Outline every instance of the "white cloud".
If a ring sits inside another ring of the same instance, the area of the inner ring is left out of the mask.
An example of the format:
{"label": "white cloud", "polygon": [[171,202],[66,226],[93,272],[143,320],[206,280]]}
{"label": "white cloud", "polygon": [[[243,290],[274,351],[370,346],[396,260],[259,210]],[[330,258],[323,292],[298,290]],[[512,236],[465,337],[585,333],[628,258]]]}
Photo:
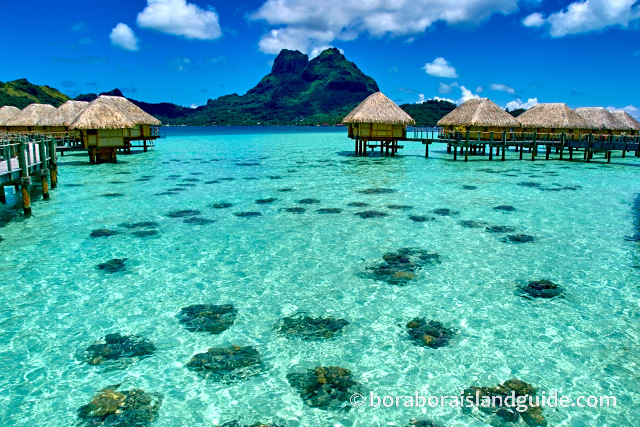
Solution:
{"label": "white cloud", "polygon": [[182,72],[186,71],[191,68],[193,64],[192,63],[191,59],[187,57],[178,57],[168,62],[168,68],[175,71]]}
{"label": "white cloud", "polygon": [[129,26],[123,23],[118,23],[112,30],[109,36],[112,44],[123,49],[131,51],[138,51],[138,40],[136,36]]}
{"label": "white cloud", "polygon": [[153,29],[162,32],[175,35],[182,36],[189,39],[211,40],[221,37],[221,30],[216,12],[212,10],[202,10],[196,5],[191,3],[187,3],[186,0],[147,0],[147,7],[137,15],[137,23],[139,27]]}
{"label": "white cloud", "polygon": [[545,22],[545,20],[542,14],[540,13],[533,13],[529,15],[522,21],[522,25],[529,27],[538,27],[542,26]]}
{"label": "white cloud", "polygon": [[446,101],[451,103],[456,104],[456,101],[452,100],[453,99],[438,97],[437,96],[433,98],[430,99],[437,101]]}
{"label": "white cloud", "polygon": [[514,94],[516,93],[515,89],[512,88],[504,84],[499,84],[495,83],[490,85],[490,90],[499,91],[504,92],[510,94]]}
{"label": "white cloud", "polygon": [[481,98],[479,96],[479,95],[473,93],[464,86],[461,85],[460,87],[462,94],[461,98],[457,101],[455,102],[459,105],[471,99]]}
{"label": "white cloud", "polygon": [[432,63],[426,63],[423,68],[427,74],[432,76],[446,78],[457,78],[458,75],[454,67],[449,64],[447,60],[442,57],[436,57]]}
{"label": "white cloud", "polygon": [[568,35],[600,30],[612,26],[628,27],[630,22],[640,18],[640,8],[637,3],[637,0],[586,0],[584,1],[571,3],[567,8],[552,14],[546,20],[550,25],[549,33],[553,37],[562,37]]}
{"label": "white cloud", "polygon": [[475,92],[479,94],[483,92],[484,92],[484,88],[482,86],[478,86],[475,90]]}
{"label": "white cloud", "polygon": [[521,109],[519,108],[525,109],[529,109],[534,106],[538,104],[538,99],[536,98],[529,98],[528,101],[524,102],[519,98],[506,104],[506,108],[510,110]]}
{"label": "white cloud", "polygon": [[420,93],[422,94],[419,94],[419,100],[415,103],[418,104],[422,104],[427,101],[426,100],[424,94]]}
{"label": "white cloud", "polygon": [[279,53],[282,49],[298,50],[308,54],[318,47],[326,45],[335,38],[332,32],[313,31],[309,31],[300,28],[286,27],[284,28],[274,29],[260,39],[259,44],[260,50],[265,53],[275,54]]}
{"label": "white cloud", "polygon": [[447,94],[452,92],[454,87],[458,87],[458,83],[456,82],[450,83],[452,84],[447,84],[443,82],[440,82],[437,91],[442,94]]}
{"label": "white cloud", "polygon": [[[291,49],[300,45],[299,41],[292,37],[285,30],[295,31],[306,39],[303,43],[308,51],[320,45],[329,44],[334,40],[353,40],[361,34],[368,34],[374,37],[381,37],[387,35],[405,37],[408,42],[438,21],[453,24],[465,23],[478,24],[495,13],[508,14],[518,10],[518,0],[356,0],[324,0],[320,1],[298,0],[266,0],[260,8],[251,15],[249,19],[266,21],[271,27],[276,27],[278,32],[275,36],[270,33],[265,34],[260,42],[260,49],[268,53],[273,53],[274,38],[280,38],[278,45]],[[320,40],[314,39],[318,34],[322,35]],[[269,39],[270,43],[263,43],[263,39]]]}

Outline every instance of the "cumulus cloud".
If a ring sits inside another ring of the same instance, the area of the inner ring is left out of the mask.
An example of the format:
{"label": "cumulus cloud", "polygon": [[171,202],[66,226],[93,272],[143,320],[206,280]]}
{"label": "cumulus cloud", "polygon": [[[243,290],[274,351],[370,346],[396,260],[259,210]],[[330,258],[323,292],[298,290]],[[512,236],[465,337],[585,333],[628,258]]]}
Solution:
{"label": "cumulus cloud", "polygon": [[438,97],[437,96],[433,98],[430,99],[437,101],[444,101],[449,102],[455,104],[456,104],[456,101],[452,100],[453,99]]}
{"label": "cumulus cloud", "polygon": [[426,100],[424,94],[420,93],[419,96],[419,98],[417,102],[415,103],[418,104],[422,104],[427,101]]}
{"label": "cumulus cloud", "polygon": [[478,86],[475,90],[475,92],[479,94],[483,92],[484,92],[484,88],[482,86]]}
{"label": "cumulus cloud", "polygon": [[137,15],[137,23],[139,27],[153,29],[158,31],[191,39],[210,40],[219,38],[222,35],[220,27],[217,13],[211,9],[207,10],[200,9],[197,5],[191,3],[187,3],[186,0],[147,0],[147,5],[145,9]]}
{"label": "cumulus cloud", "polygon": [[[329,45],[326,45],[322,46],[314,47],[308,55],[310,60],[320,55],[323,51],[327,49],[334,48],[334,46]],[[343,54],[344,54],[344,50],[338,48],[339,52]]]}
{"label": "cumulus cloud", "polygon": [[445,94],[451,93],[453,90],[453,88],[458,86],[457,82],[451,83],[452,84],[447,84],[443,82],[440,82],[439,85],[438,90],[437,88],[438,93]]}
{"label": "cumulus cloud", "polygon": [[499,84],[495,83],[490,85],[490,90],[499,91],[514,95],[516,93],[515,89],[512,88],[504,84]]}
{"label": "cumulus cloud", "polygon": [[506,108],[510,110],[521,109],[519,108],[525,109],[529,109],[534,106],[538,104],[538,99],[536,98],[529,98],[528,101],[524,102],[519,98],[506,104]]}
{"label": "cumulus cloud", "polygon": [[191,59],[187,57],[179,57],[171,60],[167,63],[168,68],[175,71],[182,72],[189,70],[193,66]]}
{"label": "cumulus cloud", "polygon": [[572,3],[564,10],[551,14],[546,20],[550,27],[549,32],[552,37],[561,37],[572,34],[576,34],[600,30],[612,26],[628,27],[631,22],[640,18],[640,7],[637,0],[586,0]]}
{"label": "cumulus cloud", "polygon": [[[353,40],[361,34],[368,34],[373,37],[392,36],[405,36],[410,41],[414,36],[422,33],[437,21],[453,24],[465,23],[478,24],[495,13],[509,14],[518,10],[517,0],[393,0],[386,1],[376,0],[326,0],[320,1],[298,0],[266,0],[261,7],[249,17],[253,20],[262,20],[272,27],[276,27],[277,34],[270,32],[264,35],[259,45],[263,52],[271,53],[275,44],[284,48],[295,49],[301,45],[291,34],[304,34],[306,39],[302,45],[309,51],[317,46],[330,43],[334,40]],[[317,35],[322,36],[316,41]],[[266,38],[269,42],[263,43]]]}
{"label": "cumulus cloud", "polygon": [[112,44],[113,45],[129,51],[138,51],[138,40],[136,36],[129,26],[123,23],[118,23],[112,30],[109,36]]}
{"label": "cumulus cloud", "polygon": [[529,15],[522,21],[522,25],[529,27],[539,27],[545,24],[545,19],[541,13],[533,13]]}
{"label": "cumulus cloud", "polygon": [[480,97],[479,95],[475,94],[464,86],[461,85],[460,88],[462,94],[461,98],[457,101],[455,102],[459,105],[471,99],[481,98]]}
{"label": "cumulus cloud", "polygon": [[286,28],[273,29],[267,34],[262,37],[259,42],[259,48],[263,53],[277,54],[283,49],[298,50],[304,53],[311,53],[316,47],[326,45],[335,38],[331,32],[323,31],[310,31],[300,28]]}
{"label": "cumulus cloud", "polygon": [[436,57],[432,63],[426,63],[423,68],[427,74],[432,76],[446,78],[457,78],[458,75],[454,67],[449,64],[447,60],[442,57]]}

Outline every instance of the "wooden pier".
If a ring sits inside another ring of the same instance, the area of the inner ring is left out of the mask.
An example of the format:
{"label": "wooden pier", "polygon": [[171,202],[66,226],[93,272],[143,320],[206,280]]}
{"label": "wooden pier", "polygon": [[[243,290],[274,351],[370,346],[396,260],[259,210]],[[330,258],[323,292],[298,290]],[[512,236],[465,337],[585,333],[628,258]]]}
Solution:
{"label": "wooden pier", "polygon": [[[494,148],[496,158],[506,161],[506,151],[512,148],[519,153],[519,158],[524,160],[524,152],[528,149],[528,156],[533,161],[538,157],[543,155],[548,161],[553,153],[560,160],[572,160],[581,154],[583,159],[588,163],[596,153],[604,153],[605,160],[610,163],[613,152],[620,151],[620,157],[625,158],[626,154],[632,152],[636,157],[640,157],[640,135],[609,135],[587,133],[576,136],[564,133],[549,133],[539,134],[535,132],[474,132],[474,138],[470,138],[470,132],[437,132],[421,129],[416,129],[408,132],[405,141],[421,141],[425,146],[425,157],[428,157],[429,145],[433,143],[447,144],[447,152],[453,154],[453,160],[457,160],[458,155],[464,156],[464,161],[468,161],[470,155],[488,155],[488,160],[494,160]],[[432,133],[431,137],[424,132]],[[414,138],[409,137],[413,133]]]}
{"label": "wooden pier", "polygon": [[49,199],[49,190],[57,187],[57,177],[56,142],[55,138],[40,138],[19,136],[17,137],[0,137],[0,203],[6,204],[5,186],[14,185],[17,191],[22,191],[23,208],[25,215],[31,215],[31,202],[29,189],[35,179],[42,184],[43,199]]}

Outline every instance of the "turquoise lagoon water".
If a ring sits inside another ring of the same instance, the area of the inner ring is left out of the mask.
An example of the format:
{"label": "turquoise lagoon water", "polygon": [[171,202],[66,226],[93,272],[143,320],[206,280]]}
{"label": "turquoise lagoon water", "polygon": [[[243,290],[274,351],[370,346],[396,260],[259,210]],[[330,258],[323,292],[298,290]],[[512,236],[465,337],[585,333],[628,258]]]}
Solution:
{"label": "turquoise lagoon water", "polygon": [[[279,420],[289,426],[404,426],[412,418],[428,419],[451,426],[480,426],[485,424],[455,408],[362,407],[340,412],[309,408],[287,381],[286,374],[323,366],[343,366],[376,395],[458,395],[467,386],[494,386],[511,378],[520,378],[542,391],[569,396],[616,395],[616,408],[546,408],[543,412],[551,426],[640,426],[638,366],[640,359],[639,272],[636,243],[627,238],[635,234],[634,202],[639,191],[640,160],[631,156],[610,164],[549,161],[519,161],[513,152],[506,163],[472,157],[469,163],[453,162],[441,147],[433,147],[427,160],[419,143],[408,143],[396,158],[352,158],[353,145],[343,132],[323,129],[178,129],[167,129],[168,138],[157,141],[155,151],[119,157],[120,163],[90,166],[85,156],[61,157],[59,185],[48,202],[36,201],[31,219],[10,221],[1,228],[0,300],[0,424],[4,426],[68,426],[76,424],[77,408],[89,402],[96,391],[112,383],[165,395],[155,426],[210,426],[238,419],[247,424]],[[266,366],[263,374],[227,385],[203,379],[184,367],[195,353],[232,344],[256,346]],[[125,365],[86,365],[75,354],[109,332],[144,335],[157,345],[157,354]],[[439,252],[442,263],[425,267],[406,286],[396,286],[362,275],[366,268],[382,261],[382,255],[407,246]],[[344,334],[330,340],[311,342],[285,338],[273,331],[280,319],[298,312],[348,319]],[[235,324],[221,335],[188,332],[176,319],[181,307],[195,303],[234,304],[239,311]],[[437,320],[459,331],[449,345],[438,349],[415,346],[407,338],[405,323],[416,316]],[[528,300],[514,295],[518,283],[547,278],[565,287],[566,299]],[[502,243],[502,235],[461,226],[462,219],[512,227],[537,239],[532,243]],[[136,237],[119,223],[156,220],[160,234],[156,237]],[[165,215],[179,209],[194,209],[215,223],[195,225]],[[95,268],[100,262],[128,257],[126,271],[110,275]],[[92,229],[113,228],[121,232],[111,237],[89,238]],[[385,211],[386,217],[363,219],[353,214],[363,210]],[[359,190],[382,187],[397,191],[386,194],[361,194]],[[460,212],[458,216],[437,216],[432,211],[441,207]],[[261,217],[241,218],[232,214],[243,211],[261,212]],[[434,216],[436,221],[413,222],[408,215]],[[318,208],[342,208],[340,214],[318,214]],[[299,205],[299,199],[318,198],[319,204]],[[278,198],[273,204],[257,205],[255,199]],[[212,209],[216,202],[233,203],[230,209]],[[514,205],[514,212],[493,210],[498,205]],[[411,205],[411,210],[388,209],[389,204]],[[306,207],[302,215],[285,211],[290,207]],[[158,195],[181,184],[185,191]],[[349,207],[350,202],[368,202],[368,208]],[[540,187],[518,185],[535,181]]]}

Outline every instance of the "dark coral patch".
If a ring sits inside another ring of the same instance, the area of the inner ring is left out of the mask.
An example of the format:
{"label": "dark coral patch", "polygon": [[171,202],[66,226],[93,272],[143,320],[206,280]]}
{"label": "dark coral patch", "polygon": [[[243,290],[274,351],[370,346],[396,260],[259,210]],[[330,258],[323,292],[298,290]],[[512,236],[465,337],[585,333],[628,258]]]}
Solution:
{"label": "dark coral patch", "polygon": [[524,234],[513,234],[505,237],[501,239],[502,242],[509,243],[527,243],[534,242],[535,238],[532,236]]}
{"label": "dark coral patch", "polygon": [[407,205],[391,204],[386,206],[387,208],[397,210],[409,210],[413,209],[413,206]]}
{"label": "dark coral patch", "polygon": [[516,208],[510,205],[500,205],[493,208],[495,210],[507,212],[511,212],[516,211]]}
{"label": "dark coral patch", "polygon": [[291,213],[297,214],[301,214],[305,212],[306,210],[305,208],[297,207],[294,207],[290,208],[284,208],[284,211]]}
{"label": "dark coral patch", "polygon": [[270,204],[278,200],[275,198],[267,198],[265,199],[259,199],[255,201],[257,205],[258,204]]}
{"label": "dark coral patch", "polygon": [[125,427],[146,427],[158,419],[158,414],[163,398],[162,394],[156,393],[149,393],[139,389],[134,389],[120,392],[116,390],[121,385],[113,385],[97,392],[89,404],[83,406],[78,409],[79,426],[94,427],[102,426]]}
{"label": "dark coral patch", "polygon": [[243,347],[234,345],[226,348],[210,348],[207,352],[194,355],[191,360],[186,364],[187,368],[200,374],[202,377],[224,382],[236,380],[242,380],[261,373],[263,369],[263,365],[258,350],[251,346],[247,346]]}
{"label": "dark coral patch", "polygon": [[527,299],[541,298],[543,299],[564,298],[564,292],[561,286],[554,283],[549,280],[543,279],[545,280],[534,281],[530,281],[525,285],[520,285],[516,290],[516,295],[520,296]]}
{"label": "dark coral patch", "polygon": [[320,214],[337,214],[342,212],[342,209],[338,208],[321,208],[316,211],[316,212]]}
{"label": "dark coral patch", "polygon": [[370,210],[372,211],[368,211],[358,212],[353,215],[359,216],[359,217],[364,219],[373,218],[384,217],[388,216],[388,214],[384,212],[376,211]]}
{"label": "dark coral patch", "polygon": [[126,268],[125,262],[126,262],[128,258],[116,258],[97,265],[97,268],[102,271],[110,273],[114,273],[124,271]]}
{"label": "dark coral patch", "polygon": [[176,211],[171,211],[165,215],[171,218],[182,218],[192,216],[200,215],[201,213],[200,211],[196,210],[180,210]]}
{"label": "dark coral patch", "polygon": [[284,318],[276,330],[278,332],[287,337],[298,337],[305,341],[313,341],[331,338],[342,332],[343,328],[349,324],[346,320],[329,317],[323,318],[321,317],[315,318],[299,313],[292,316]]}
{"label": "dark coral patch", "polygon": [[303,199],[298,201],[299,204],[316,204],[320,203],[320,200],[311,198],[306,198],[308,199]]}
{"label": "dark coral patch", "polygon": [[142,238],[147,237],[157,236],[161,233],[157,230],[153,229],[149,229],[147,230],[140,230],[134,231],[131,233],[133,236]]}
{"label": "dark coral patch", "polygon": [[437,218],[427,216],[415,215],[410,215],[408,218],[413,221],[416,222],[422,222],[435,221],[436,219]]}
{"label": "dark coral patch", "polygon": [[189,217],[191,218],[186,218],[183,222],[187,224],[194,225],[205,225],[210,224],[216,222],[216,221],[211,219],[200,217]]}
{"label": "dark coral patch", "polygon": [[216,209],[222,209],[232,207],[233,205],[232,203],[224,202],[220,202],[218,203],[214,203],[209,206],[212,207]]}
{"label": "dark coral patch", "polygon": [[143,222],[127,223],[122,223],[118,225],[121,227],[130,229],[141,228],[147,228],[158,227],[160,223],[153,221],[141,221]]}
{"label": "dark coral patch", "polygon": [[260,212],[237,212],[233,214],[236,215],[234,216],[245,218],[258,217],[262,215]]}
{"label": "dark coral patch", "polygon": [[466,228],[482,228],[487,226],[487,223],[483,221],[463,220],[459,222],[461,223],[459,224]]}
{"label": "dark coral patch", "polygon": [[510,226],[503,226],[497,225],[499,226],[492,226],[486,227],[486,231],[492,233],[511,233],[515,231],[515,228]]}
{"label": "dark coral patch", "polygon": [[302,373],[291,373],[287,374],[287,379],[293,388],[298,390],[305,404],[311,407],[327,410],[349,410],[351,406],[349,402],[350,397],[356,393],[364,394],[365,392],[361,384],[355,380],[353,376],[349,370],[337,366],[331,367],[324,367],[320,366]]}
{"label": "dark coral patch", "polygon": [[233,305],[229,304],[220,305],[206,304],[197,304],[181,308],[179,315],[180,323],[184,324],[187,330],[194,332],[208,332],[212,334],[220,334],[232,326],[235,320],[237,312]]}
{"label": "dark coral patch", "polygon": [[450,210],[451,209],[444,208],[441,208],[433,210],[433,214],[434,213],[441,216],[452,216],[459,215],[459,212]]}
{"label": "dark coral patch", "polygon": [[90,237],[96,238],[99,237],[107,237],[112,236],[118,234],[118,230],[104,229],[96,229],[91,232]]}
{"label": "dark coral patch", "polygon": [[542,184],[537,182],[521,182],[516,185],[524,187],[538,188],[542,186]]}
{"label": "dark coral patch", "polygon": [[406,325],[408,329],[409,339],[420,345],[432,348],[438,348],[447,345],[451,339],[457,333],[454,329],[444,327],[444,325],[440,322],[432,320],[427,321],[423,318],[415,318],[410,321]]}
{"label": "dark coral patch", "polygon": [[151,355],[155,352],[155,347],[152,342],[142,337],[133,335],[129,336],[122,335],[119,333],[106,334],[104,339],[97,342],[87,348],[80,356],[81,359],[92,365],[96,365],[108,360],[114,360],[125,357],[139,357]]}
{"label": "dark coral patch", "polygon": [[357,191],[358,193],[370,195],[383,194],[388,194],[393,193],[398,191],[398,190],[386,188],[370,188],[366,189]]}
{"label": "dark coral patch", "polygon": [[279,189],[276,191],[283,192],[290,192],[295,190],[292,188],[281,188],[283,189]]}
{"label": "dark coral patch", "polygon": [[469,190],[475,190],[479,187],[472,185],[464,185],[463,184],[462,189]]}
{"label": "dark coral patch", "polygon": [[369,204],[364,202],[352,202],[348,203],[348,206],[353,207],[365,207],[369,206]]}
{"label": "dark coral patch", "polygon": [[124,196],[124,194],[122,193],[104,193],[106,194],[102,194],[101,197],[111,198],[115,198]]}
{"label": "dark coral patch", "polygon": [[415,278],[416,273],[423,267],[427,265],[440,263],[440,258],[438,253],[420,249],[402,248],[397,251],[383,254],[383,258],[384,262],[367,268],[368,272],[367,276],[376,280],[381,280],[394,285],[404,285]]}

